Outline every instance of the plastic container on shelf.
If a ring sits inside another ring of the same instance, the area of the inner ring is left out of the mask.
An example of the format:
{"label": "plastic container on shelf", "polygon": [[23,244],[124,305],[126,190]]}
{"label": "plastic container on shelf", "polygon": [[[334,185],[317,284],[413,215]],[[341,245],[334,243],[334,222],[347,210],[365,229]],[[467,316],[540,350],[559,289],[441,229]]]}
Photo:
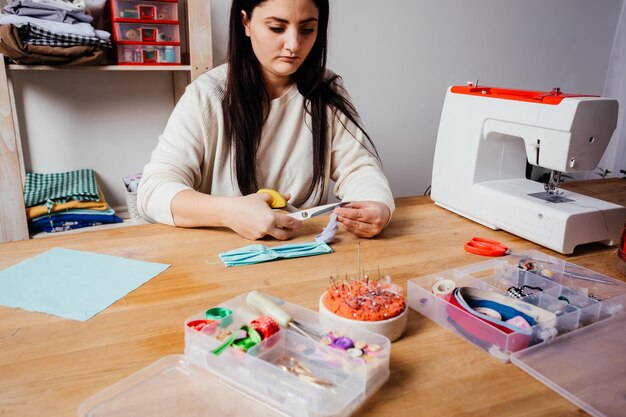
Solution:
{"label": "plastic container on shelf", "polygon": [[168,45],[163,46],[153,45],[118,45],[118,63],[123,64],[180,64],[180,47]]}
{"label": "plastic container on shelf", "polygon": [[115,38],[118,44],[143,42],[144,43],[179,43],[179,33],[177,25],[154,24],[142,23],[122,23],[116,22],[114,25]]}
{"label": "plastic container on shelf", "polygon": [[[385,337],[365,330],[348,327],[330,329],[371,347],[365,356],[356,357],[343,350],[330,346],[284,328],[245,351],[228,346],[219,354],[212,353],[230,336],[259,316],[246,305],[246,293],[217,306],[233,313],[202,327],[196,326],[194,322],[207,319],[206,312],[195,314],[184,321],[185,356],[168,356],[141,371],[86,400],[79,409],[79,415],[94,417],[129,415],[150,415],[169,416],[190,415],[201,409],[204,415],[235,415],[239,416],[284,415],[311,417],[349,416],[389,378],[390,341]],[[293,304],[282,303],[280,307],[300,323],[322,333],[316,313]],[[303,376],[292,370],[297,367],[305,372]]]}
{"label": "plastic container on shelf", "polygon": [[136,20],[150,20],[173,23],[178,23],[178,12],[177,1],[143,1],[121,0],[112,0],[111,5],[113,18],[117,20],[131,21]]}
{"label": "plastic container on shelf", "polygon": [[178,17],[178,0],[157,0],[149,1],[127,0],[112,0],[111,5],[113,20],[113,39],[117,46],[117,58],[118,64],[129,65],[181,65],[180,31]]}

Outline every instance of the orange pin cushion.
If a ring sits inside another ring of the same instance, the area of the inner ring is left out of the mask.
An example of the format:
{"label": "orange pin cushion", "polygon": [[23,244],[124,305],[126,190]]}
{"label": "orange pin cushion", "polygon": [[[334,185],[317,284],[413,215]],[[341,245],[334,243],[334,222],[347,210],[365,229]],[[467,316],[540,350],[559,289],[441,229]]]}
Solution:
{"label": "orange pin cushion", "polygon": [[342,280],[334,280],[323,297],[323,305],[331,312],[339,316],[349,319],[363,321],[375,321],[386,320],[397,316],[404,312],[406,308],[405,298],[400,287],[390,282],[389,275],[383,279],[371,280],[367,276],[363,278]]}

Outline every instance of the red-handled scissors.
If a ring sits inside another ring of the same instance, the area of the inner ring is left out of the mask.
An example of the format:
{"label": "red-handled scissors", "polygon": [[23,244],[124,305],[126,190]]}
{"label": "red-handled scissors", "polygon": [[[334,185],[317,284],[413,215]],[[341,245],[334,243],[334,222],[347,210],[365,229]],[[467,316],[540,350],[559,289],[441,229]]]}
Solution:
{"label": "red-handled scissors", "polygon": [[464,247],[465,251],[478,255],[495,257],[507,255],[511,253],[508,247],[504,245],[497,241],[485,238],[479,237],[474,237],[465,243]]}

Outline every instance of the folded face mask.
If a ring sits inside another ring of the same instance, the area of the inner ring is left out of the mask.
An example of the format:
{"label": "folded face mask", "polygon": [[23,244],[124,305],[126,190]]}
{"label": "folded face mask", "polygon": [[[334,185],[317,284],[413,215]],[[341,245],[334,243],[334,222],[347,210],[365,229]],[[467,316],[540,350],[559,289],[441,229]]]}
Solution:
{"label": "folded face mask", "polygon": [[302,242],[300,243],[292,243],[274,247],[270,247],[260,244],[255,244],[236,249],[219,254],[219,258],[223,261],[226,266],[236,266],[254,264],[280,259],[284,259],[302,257],[331,253],[332,249],[324,242]]}
{"label": "folded face mask", "polygon": [[270,247],[260,244],[255,244],[236,249],[219,254],[219,256],[226,266],[234,266],[254,264],[280,259],[303,257],[331,253],[332,249],[327,245],[334,241],[335,235],[338,229],[336,218],[336,214],[332,213],[328,224],[325,228],[316,238],[316,242],[309,242],[293,243],[275,247]]}

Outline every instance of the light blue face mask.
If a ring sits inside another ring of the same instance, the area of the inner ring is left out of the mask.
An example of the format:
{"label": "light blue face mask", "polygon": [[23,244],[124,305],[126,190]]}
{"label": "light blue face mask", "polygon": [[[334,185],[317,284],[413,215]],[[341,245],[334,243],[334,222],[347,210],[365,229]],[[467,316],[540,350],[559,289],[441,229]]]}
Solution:
{"label": "light blue face mask", "polygon": [[270,261],[283,258],[284,259],[311,256],[328,253],[332,253],[332,249],[324,242],[303,242],[299,243],[292,243],[274,247],[270,247],[260,244],[255,244],[236,249],[219,254],[219,256],[226,266],[235,266],[246,265]]}
{"label": "light blue face mask", "polygon": [[331,253],[333,251],[327,244],[333,242],[335,234],[337,230],[336,215],[333,213],[328,224],[322,233],[316,236],[316,242],[303,242],[287,244],[274,247],[270,247],[260,244],[255,244],[236,249],[219,254],[220,258],[227,267],[254,264],[280,259],[284,259],[302,257]]}

